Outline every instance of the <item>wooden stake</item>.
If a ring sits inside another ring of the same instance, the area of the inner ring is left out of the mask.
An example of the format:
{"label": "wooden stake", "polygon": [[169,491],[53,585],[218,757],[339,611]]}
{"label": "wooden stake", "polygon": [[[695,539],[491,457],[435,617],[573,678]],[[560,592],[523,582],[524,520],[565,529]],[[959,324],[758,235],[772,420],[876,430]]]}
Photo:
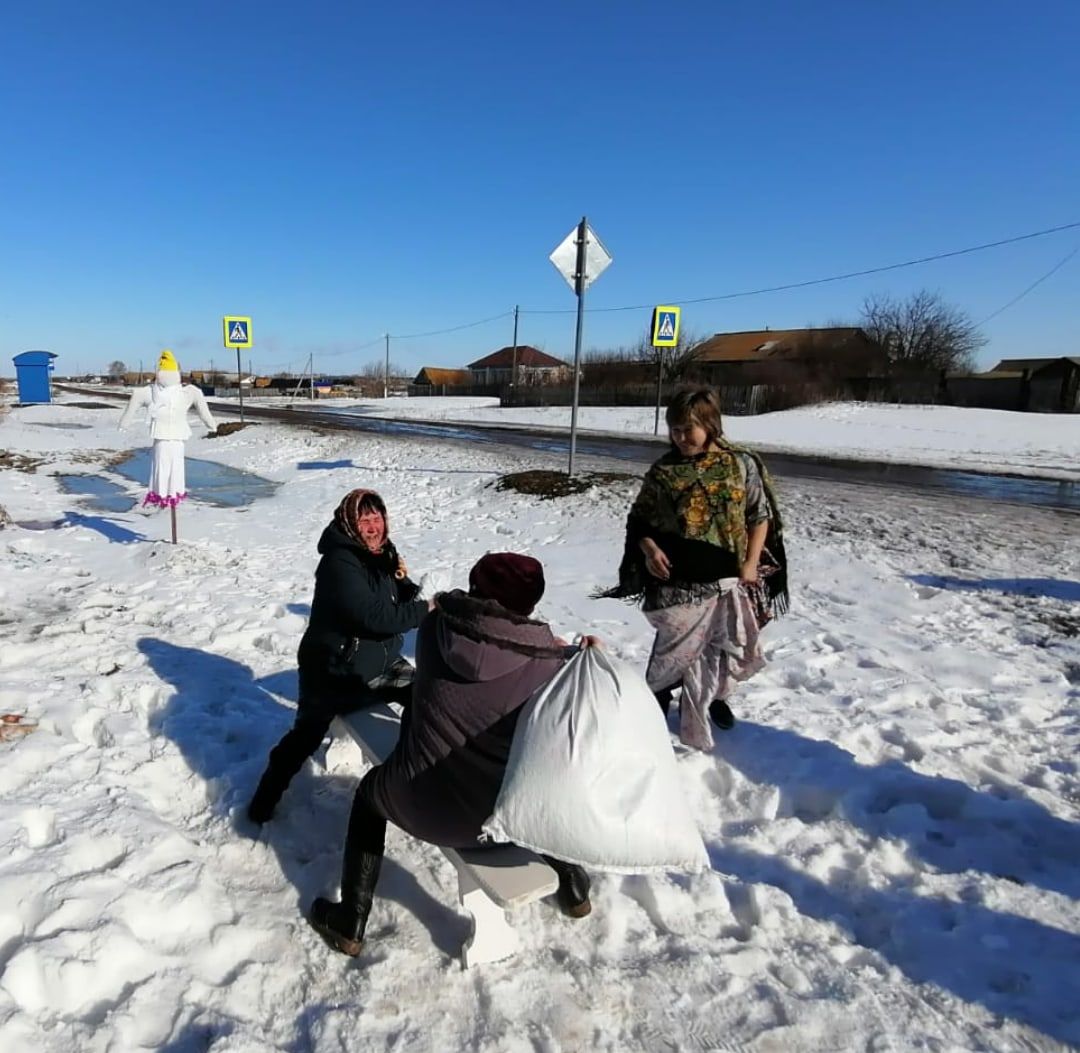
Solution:
{"label": "wooden stake", "polygon": [[175,546],[177,542],[177,509],[175,503],[170,507],[171,513],[172,542]]}

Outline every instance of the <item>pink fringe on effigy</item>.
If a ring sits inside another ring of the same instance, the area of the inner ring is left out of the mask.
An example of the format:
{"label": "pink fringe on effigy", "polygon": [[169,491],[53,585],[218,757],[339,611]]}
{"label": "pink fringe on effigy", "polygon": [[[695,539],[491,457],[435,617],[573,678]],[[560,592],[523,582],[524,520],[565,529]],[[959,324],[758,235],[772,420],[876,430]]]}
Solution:
{"label": "pink fringe on effigy", "polygon": [[149,491],[144,499],[143,505],[150,505],[162,508],[171,507],[175,507],[188,496],[186,491],[182,493],[165,497],[155,492]]}

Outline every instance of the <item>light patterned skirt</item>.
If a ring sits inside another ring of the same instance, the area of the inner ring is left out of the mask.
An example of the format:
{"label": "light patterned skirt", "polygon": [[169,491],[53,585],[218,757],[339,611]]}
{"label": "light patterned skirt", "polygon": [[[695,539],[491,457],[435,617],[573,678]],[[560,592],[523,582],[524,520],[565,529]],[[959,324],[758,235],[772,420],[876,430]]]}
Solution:
{"label": "light patterned skirt", "polygon": [[719,592],[698,601],[644,611],[645,616],[657,632],[646,674],[649,687],[655,691],[681,684],[680,705],[680,739],[686,745],[702,750],[711,750],[714,741],[707,708],[714,699],[728,699],[737,682],[748,679],[763,667],[764,661],[759,642],[759,627],[746,592],[733,577],[719,582]]}
{"label": "light patterned skirt", "polygon": [[142,504],[163,507],[174,507],[187,497],[185,478],[184,445],[183,440],[155,440],[152,449],[151,471],[148,492]]}

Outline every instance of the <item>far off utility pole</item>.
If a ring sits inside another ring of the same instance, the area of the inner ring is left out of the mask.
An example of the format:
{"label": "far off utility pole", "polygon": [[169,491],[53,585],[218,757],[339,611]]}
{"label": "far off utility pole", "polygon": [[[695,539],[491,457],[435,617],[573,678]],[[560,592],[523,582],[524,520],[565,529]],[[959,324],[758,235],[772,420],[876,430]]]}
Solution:
{"label": "far off utility pole", "polygon": [[385,333],[385,352],[384,375],[384,390],[383,394],[384,400],[388,398],[388,385],[390,358],[390,333]]}
{"label": "far off utility pole", "polygon": [[514,322],[513,331],[512,354],[511,386],[516,394],[517,380],[518,327],[519,317],[519,305],[515,305],[513,311]]}

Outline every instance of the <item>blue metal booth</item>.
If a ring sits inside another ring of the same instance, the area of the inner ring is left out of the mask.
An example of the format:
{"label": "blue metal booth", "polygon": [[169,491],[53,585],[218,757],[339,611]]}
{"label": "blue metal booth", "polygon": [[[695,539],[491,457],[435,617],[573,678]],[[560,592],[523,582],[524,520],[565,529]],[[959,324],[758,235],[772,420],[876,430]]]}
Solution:
{"label": "blue metal booth", "polygon": [[51,374],[53,370],[52,360],[58,356],[48,351],[33,350],[14,356],[13,361],[16,367],[18,390],[20,403],[51,403]]}

